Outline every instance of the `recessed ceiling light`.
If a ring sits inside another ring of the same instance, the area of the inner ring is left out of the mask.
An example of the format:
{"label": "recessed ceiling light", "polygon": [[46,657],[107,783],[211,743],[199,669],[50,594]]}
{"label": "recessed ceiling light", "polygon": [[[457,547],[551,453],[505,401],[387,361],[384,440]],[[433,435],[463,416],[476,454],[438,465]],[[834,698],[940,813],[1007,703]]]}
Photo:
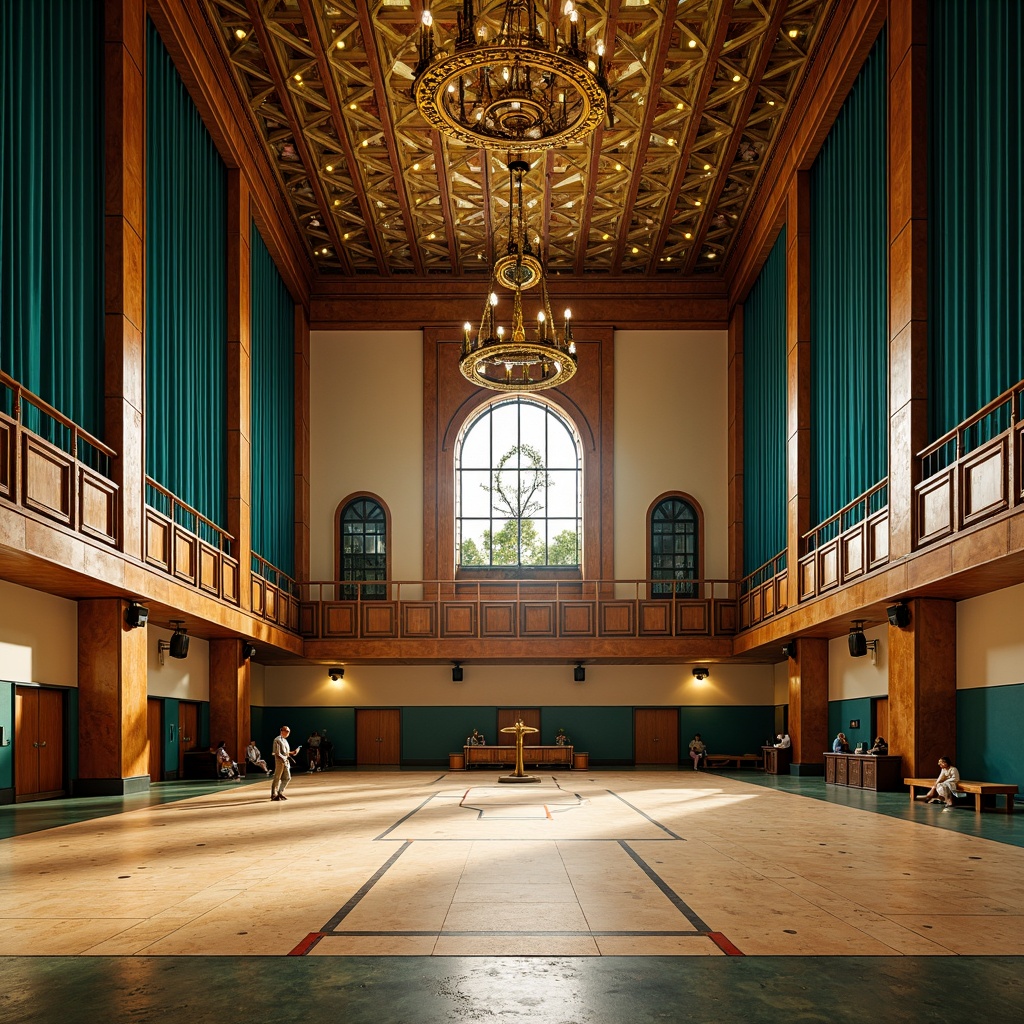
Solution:
{"label": "recessed ceiling light", "polygon": [[236,29],[234,34],[238,40],[244,40],[247,34],[244,29],[240,28]]}
{"label": "recessed ceiling light", "polygon": [[689,48],[696,48],[697,44],[696,40],[691,38],[688,43]]}

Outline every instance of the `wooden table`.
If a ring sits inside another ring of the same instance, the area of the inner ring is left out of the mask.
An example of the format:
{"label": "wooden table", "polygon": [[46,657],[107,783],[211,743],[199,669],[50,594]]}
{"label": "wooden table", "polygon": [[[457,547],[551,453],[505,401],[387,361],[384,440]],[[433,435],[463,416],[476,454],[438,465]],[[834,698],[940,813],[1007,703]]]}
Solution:
{"label": "wooden table", "polygon": [[[512,745],[498,745],[494,746],[464,746],[465,764],[467,768],[477,765],[499,766],[504,765],[516,765],[516,748]],[[549,745],[523,745],[523,763],[536,766],[543,765],[563,765],[571,768],[573,764],[573,746],[553,744]]]}
{"label": "wooden table", "polygon": [[824,756],[825,782],[829,784],[879,791],[899,790],[902,770],[902,757],[893,755],[846,754],[825,752]]}

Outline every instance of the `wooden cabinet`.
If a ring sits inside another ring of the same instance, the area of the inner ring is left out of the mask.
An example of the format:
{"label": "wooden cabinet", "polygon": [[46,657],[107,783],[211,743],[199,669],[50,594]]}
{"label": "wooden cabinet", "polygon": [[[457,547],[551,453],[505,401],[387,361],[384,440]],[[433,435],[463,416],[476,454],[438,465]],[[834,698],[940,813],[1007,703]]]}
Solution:
{"label": "wooden cabinet", "polygon": [[64,795],[64,695],[62,690],[21,686],[17,686],[15,693],[15,714],[14,735],[15,757],[15,799],[19,801],[40,799]]}
{"label": "wooden cabinet", "polygon": [[762,746],[765,774],[789,774],[792,754],[792,748],[780,748],[770,745]]}
{"label": "wooden cabinet", "polygon": [[873,790],[898,790],[903,788],[902,779],[902,764],[900,756],[885,756],[824,753],[824,776],[826,784],[831,784]]}

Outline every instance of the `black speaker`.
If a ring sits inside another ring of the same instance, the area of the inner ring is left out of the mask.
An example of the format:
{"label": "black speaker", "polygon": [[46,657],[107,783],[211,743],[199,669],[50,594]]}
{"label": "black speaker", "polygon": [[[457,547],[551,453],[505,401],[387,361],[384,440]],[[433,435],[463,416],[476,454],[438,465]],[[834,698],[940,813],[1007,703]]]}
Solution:
{"label": "black speaker", "polygon": [[887,609],[887,615],[889,624],[900,628],[904,628],[910,624],[911,618],[910,609],[904,604],[900,604],[891,606]]}
{"label": "black speaker", "polygon": [[464,677],[462,668],[460,664],[456,663],[452,669],[452,682],[459,683],[457,682],[462,682]]}
{"label": "black speaker", "polygon": [[168,652],[172,658],[181,659],[185,659],[188,654],[190,638],[186,632],[174,632],[170,638]]}
{"label": "black speaker", "polygon": [[131,602],[125,612],[125,620],[127,625],[131,628],[137,628],[144,627],[148,622],[149,611],[147,607],[136,602]]}
{"label": "black speaker", "polygon": [[573,677],[575,682],[580,683],[585,682],[586,676],[585,669],[582,664],[577,664],[574,669]]}
{"label": "black speaker", "polygon": [[788,658],[795,658],[796,656],[797,649],[795,640],[790,640],[782,646],[782,654]]}
{"label": "black speaker", "polygon": [[243,644],[242,653],[242,659],[249,660],[256,656],[257,651],[256,647],[251,643],[247,642]]}
{"label": "black speaker", "polygon": [[860,630],[851,631],[848,637],[849,649],[851,657],[862,657],[866,655],[867,651],[867,644],[865,634]]}

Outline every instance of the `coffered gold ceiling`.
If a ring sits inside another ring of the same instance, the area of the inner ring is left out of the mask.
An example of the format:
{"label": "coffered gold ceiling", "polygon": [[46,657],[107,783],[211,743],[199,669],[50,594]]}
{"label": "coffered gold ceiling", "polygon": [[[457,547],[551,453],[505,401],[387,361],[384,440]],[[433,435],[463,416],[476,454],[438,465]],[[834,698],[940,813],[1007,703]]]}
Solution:
{"label": "coffered gold ceiling", "polygon": [[[604,40],[614,122],[568,148],[527,155],[533,167],[524,184],[524,199],[551,274],[582,275],[722,274],[773,145],[837,0],[577,0],[592,40]],[[422,0],[203,0],[207,17],[316,269],[323,276],[380,276],[487,275],[495,232],[509,219],[506,157],[447,140],[428,128],[410,96]],[[448,29],[461,2],[433,0],[434,22]],[[503,7],[501,0],[479,3],[496,28]],[[538,0],[543,16],[551,0]]]}

